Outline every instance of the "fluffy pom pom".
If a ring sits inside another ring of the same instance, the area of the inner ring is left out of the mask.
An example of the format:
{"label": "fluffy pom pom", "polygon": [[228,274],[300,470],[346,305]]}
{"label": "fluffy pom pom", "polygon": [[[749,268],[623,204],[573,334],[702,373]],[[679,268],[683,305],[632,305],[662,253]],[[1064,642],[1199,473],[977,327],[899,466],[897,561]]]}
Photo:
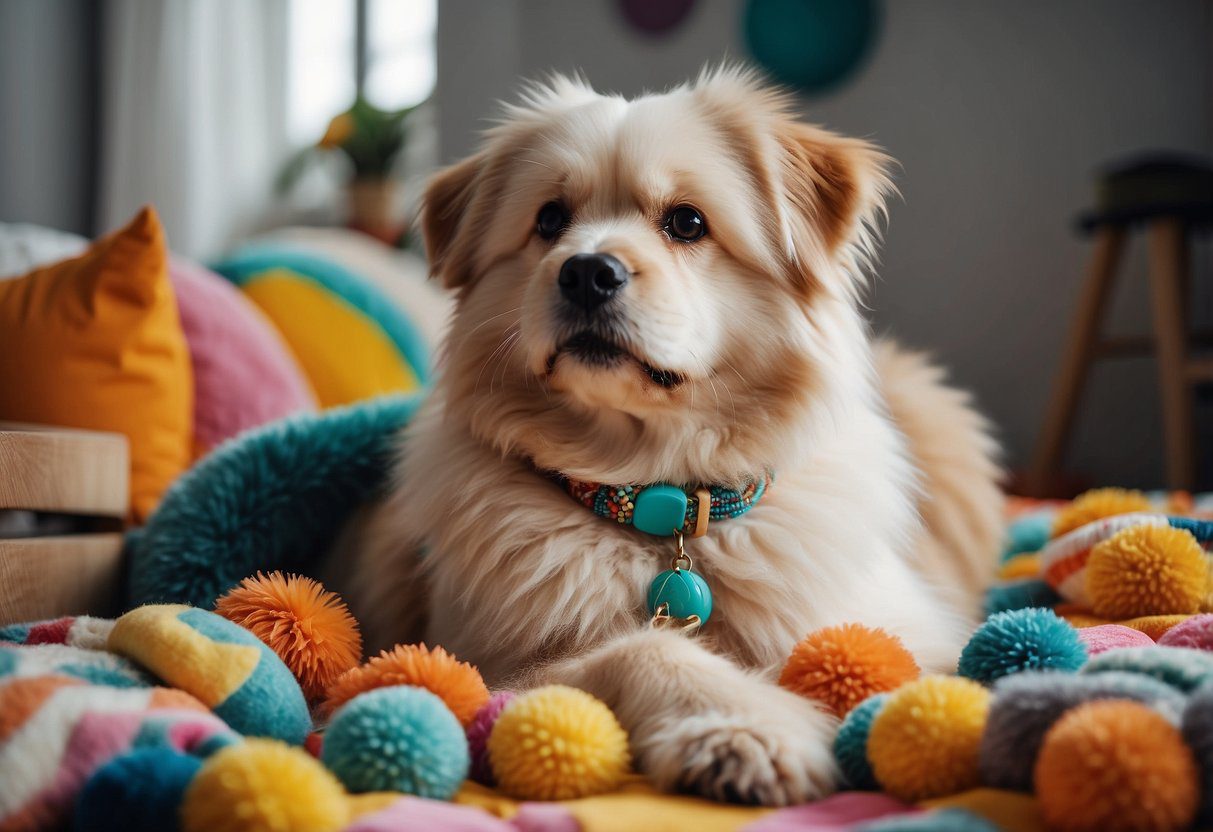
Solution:
{"label": "fluffy pom pom", "polygon": [[407,686],[395,686],[375,690],[356,696],[338,711],[326,730],[320,759],[351,792],[396,791],[439,800],[449,799],[466,777],[469,763],[468,748],[462,727],[440,698],[425,689]]}
{"label": "fluffy pom pom", "polygon": [[186,789],[201,768],[202,762],[199,758],[167,748],[155,747],[134,750],[112,758],[92,774],[77,797],[73,816],[75,832],[171,832],[180,828],[178,810]]}
{"label": "fluffy pom pom", "polygon": [[261,832],[272,829],[296,832],[337,832],[350,819],[347,799],[340,783],[317,761],[301,749],[271,740],[250,739],[219,751],[206,762],[186,792],[181,809],[182,827],[185,832]]}
{"label": "fluffy pom pom", "polygon": [[1152,511],[1152,505],[1143,492],[1118,488],[1102,488],[1088,491],[1081,495],[1057,513],[1053,520],[1052,535],[1055,538],[1102,518],[1123,514]]}
{"label": "fluffy pom pom", "polygon": [[246,578],[215,603],[215,612],[250,631],[275,652],[297,678],[307,698],[312,701],[322,698],[327,688],[338,676],[357,665],[361,659],[362,641],[357,623],[342,600],[309,578],[275,572],[265,575],[259,572],[255,577]]}
{"label": "fluffy pom pom", "polygon": [[1077,832],[1112,832],[1147,829],[1163,831],[1187,829],[1195,818],[1199,796],[1197,763],[1177,730],[1162,716],[1140,703],[1113,700],[1083,704],[1064,715],[1047,733],[1035,767],[1034,781],[1042,814],[1049,828]]}
{"label": "fluffy pom pom", "polygon": [[870,697],[857,705],[846,715],[835,737],[833,747],[834,755],[847,785],[852,789],[873,790],[879,788],[868,759],[867,746],[872,723],[888,698],[888,694],[881,693]]}
{"label": "fluffy pom pom", "polygon": [[487,743],[493,727],[504,709],[517,695],[511,691],[500,691],[492,694],[488,702],[479,710],[474,718],[466,727],[466,734],[471,765],[470,770],[470,779],[487,786],[496,785],[488,758]]}
{"label": "fluffy pom pom", "polygon": [[820,702],[840,718],[853,707],[873,694],[890,691],[919,676],[920,670],[913,657],[898,638],[878,628],[869,628],[855,623],[817,630],[795,646],[780,675],[779,684],[792,691]]}
{"label": "fluffy pom pom", "polygon": [[1018,579],[994,585],[986,591],[985,612],[989,615],[1009,610],[1037,607],[1050,607],[1063,600],[1052,586],[1040,579]]}
{"label": "fluffy pom pom", "polygon": [[997,788],[1024,791],[1031,790],[1033,766],[1046,732],[1068,710],[1086,702],[1104,699],[1126,699],[1142,702],[1173,719],[1177,719],[1184,706],[1184,695],[1165,683],[1137,673],[1109,672],[1088,676],[1029,671],[1002,679],[996,683],[986,726],[981,743],[979,770],[984,784]]}
{"label": "fluffy pom pom", "polygon": [[499,785],[507,793],[522,800],[562,800],[602,793],[616,788],[629,769],[628,737],[608,707],[586,692],[553,684],[519,696],[507,705],[495,724],[488,742],[490,765]]}
{"label": "fluffy pom pom", "polygon": [[978,782],[978,751],[989,705],[989,692],[980,684],[963,678],[928,676],[903,686],[893,693],[874,719],[868,741],[868,757],[877,780],[886,791],[902,800],[915,801],[944,796],[976,786]]}
{"label": "fluffy pom pom", "polygon": [[963,650],[958,665],[959,675],[983,682],[990,682],[1007,675],[1030,669],[1045,669],[1075,671],[1086,662],[1087,652],[1075,629],[1049,609],[1030,608],[995,614],[980,626]]}
{"label": "fluffy pom pom", "polygon": [[1148,647],[1154,644],[1153,640],[1146,634],[1138,630],[1118,624],[1104,624],[1078,629],[1078,636],[1085,646],[1090,657],[1114,649],[1133,647]]}
{"label": "fluffy pom pom", "polygon": [[1158,640],[1158,645],[1213,651],[1213,614],[1206,613],[1189,618],[1168,629]]}
{"label": "fluffy pom pom", "polygon": [[1043,510],[1024,515],[1011,522],[1008,527],[1002,553],[1000,559],[1004,563],[1017,555],[1037,552],[1047,544],[1051,533],[1054,512],[1050,510]]}
{"label": "fluffy pom pom", "polygon": [[1093,548],[1087,564],[1086,587],[1094,614],[1116,619],[1153,615],[1190,614],[1197,612],[1206,592],[1208,571],[1203,550],[1190,532],[1168,526],[1141,525],[1122,530]]}
{"label": "fluffy pom pom", "polygon": [[411,685],[427,689],[443,701],[462,725],[466,726],[489,699],[489,691],[476,667],[460,661],[440,647],[431,649],[421,645],[399,645],[390,651],[383,651],[364,665],[347,671],[329,687],[324,711],[331,713],[358,694],[377,688],[398,685]]}
{"label": "fluffy pom pom", "polygon": [[1120,671],[1143,674],[1159,680],[1181,691],[1189,692],[1213,680],[1213,656],[1203,651],[1174,647],[1155,646],[1146,648],[1129,648],[1105,652],[1090,659],[1081,672],[1085,674],[1097,674],[1109,671]]}

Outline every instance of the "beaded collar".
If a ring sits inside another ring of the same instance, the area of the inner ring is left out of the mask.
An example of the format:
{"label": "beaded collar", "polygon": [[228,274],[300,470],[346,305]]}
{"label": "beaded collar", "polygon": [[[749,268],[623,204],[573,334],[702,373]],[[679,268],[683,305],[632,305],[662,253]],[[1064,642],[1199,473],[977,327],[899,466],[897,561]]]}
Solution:
{"label": "beaded collar", "polygon": [[706,532],[709,522],[735,518],[747,513],[763,497],[773,480],[773,475],[764,474],[752,480],[740,490],[717,485],[700,488],[690,492],[679,487],[664,483],[644,485],[610,485],[571,479],[559,474],[551,474],[553,478],[575,499],[599,516],[655,535],[670,536],[680,532],[688,536],[699,537]]}

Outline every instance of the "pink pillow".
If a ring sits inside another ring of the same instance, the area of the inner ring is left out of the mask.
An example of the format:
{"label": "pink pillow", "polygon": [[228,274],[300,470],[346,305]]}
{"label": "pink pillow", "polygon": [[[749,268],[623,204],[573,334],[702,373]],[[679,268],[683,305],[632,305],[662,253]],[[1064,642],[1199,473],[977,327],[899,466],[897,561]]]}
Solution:
{"label": "pink pillow", "polygon": [[269,320],[228,281],[201,266],[174,258],[169,269],[182,325],[191,356],[195,385],[194,420],[194,458],[199,458],[221,442],[245,430],[297,412],[317,410],[315,396],[293,356]]}

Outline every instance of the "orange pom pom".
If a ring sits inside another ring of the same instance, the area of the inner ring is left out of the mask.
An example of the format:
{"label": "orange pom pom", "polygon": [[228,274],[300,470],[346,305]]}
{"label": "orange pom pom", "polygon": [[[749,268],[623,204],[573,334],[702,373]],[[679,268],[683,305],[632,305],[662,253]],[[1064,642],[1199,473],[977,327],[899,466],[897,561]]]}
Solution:
{"label": "orange pom pom", "polygon": [[1055,538],[1102,518],[1112,516],[1137,512],[1148,512],[1154,510],[1151,502],[1142,492],[1117,488],[1103,488],[1086,491],[1058,512],[1054,519],[1051,535]]}
{"label": "orange pom pom", "polygon": [[1177,729],[1153,709],[1137,702],[1118,700],[1088,702],[1066,713],[1046,734],[1034,770],[1035,789],[1047,828],[1077,832],[1117,832],[1121,830],[1179,830],[1189,828],[1197,811],[1199,796],[1197,764]]}
{"label": "orange pom pom", "polygon": [[277,654],[297,678],[306,697],[311,701],[323,697],[327,688],[338,676],[356,666],[361,659],[362,641],[357,623],[342,600],[317,582],[308,578],[276,572],[266,575],[259,572],[255,577],[247,578],[215,603],[215,612],[232,622],[249,630]]}
{"label": "orange pom pom", "polygon": [[869,628],[856,623],[816,630],[795,646],[780,675],[779,684],[791,691],[821,702],[840,718],[872,694],[890,691],[919,676],[920,669],[912,656],[899,639],[879,628]]}
{"label": "orange pom pom", "polygon": [[350,670],[337,679],[328,689],[324,711],[331,713],[356,695],[376,688],[397,685],[411,685],[424,688],[440,698],[465,727],[489,698],[489,692],[476,667],[460,661],[440,647],[430,650],[425,644],[415,645],[398,645],[390,651],[385,650],[362,666]]}

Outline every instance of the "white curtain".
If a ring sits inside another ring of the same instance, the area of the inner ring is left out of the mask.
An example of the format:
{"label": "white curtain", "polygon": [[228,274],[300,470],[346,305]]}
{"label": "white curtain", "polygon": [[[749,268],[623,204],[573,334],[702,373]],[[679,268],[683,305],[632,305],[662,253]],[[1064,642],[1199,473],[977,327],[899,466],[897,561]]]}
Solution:
{"label": "white curtain", "polygon": [[144,203],[153,203],[163,220],[172,251],[197,258],[212,257],[262,222],[272,199],[273,180],[286,150],[285,119],[288,11],[287,0],[110,0],[105,5],[102,51],[101,163],[98,187],[100,228],[107,231],[121,225]]}

